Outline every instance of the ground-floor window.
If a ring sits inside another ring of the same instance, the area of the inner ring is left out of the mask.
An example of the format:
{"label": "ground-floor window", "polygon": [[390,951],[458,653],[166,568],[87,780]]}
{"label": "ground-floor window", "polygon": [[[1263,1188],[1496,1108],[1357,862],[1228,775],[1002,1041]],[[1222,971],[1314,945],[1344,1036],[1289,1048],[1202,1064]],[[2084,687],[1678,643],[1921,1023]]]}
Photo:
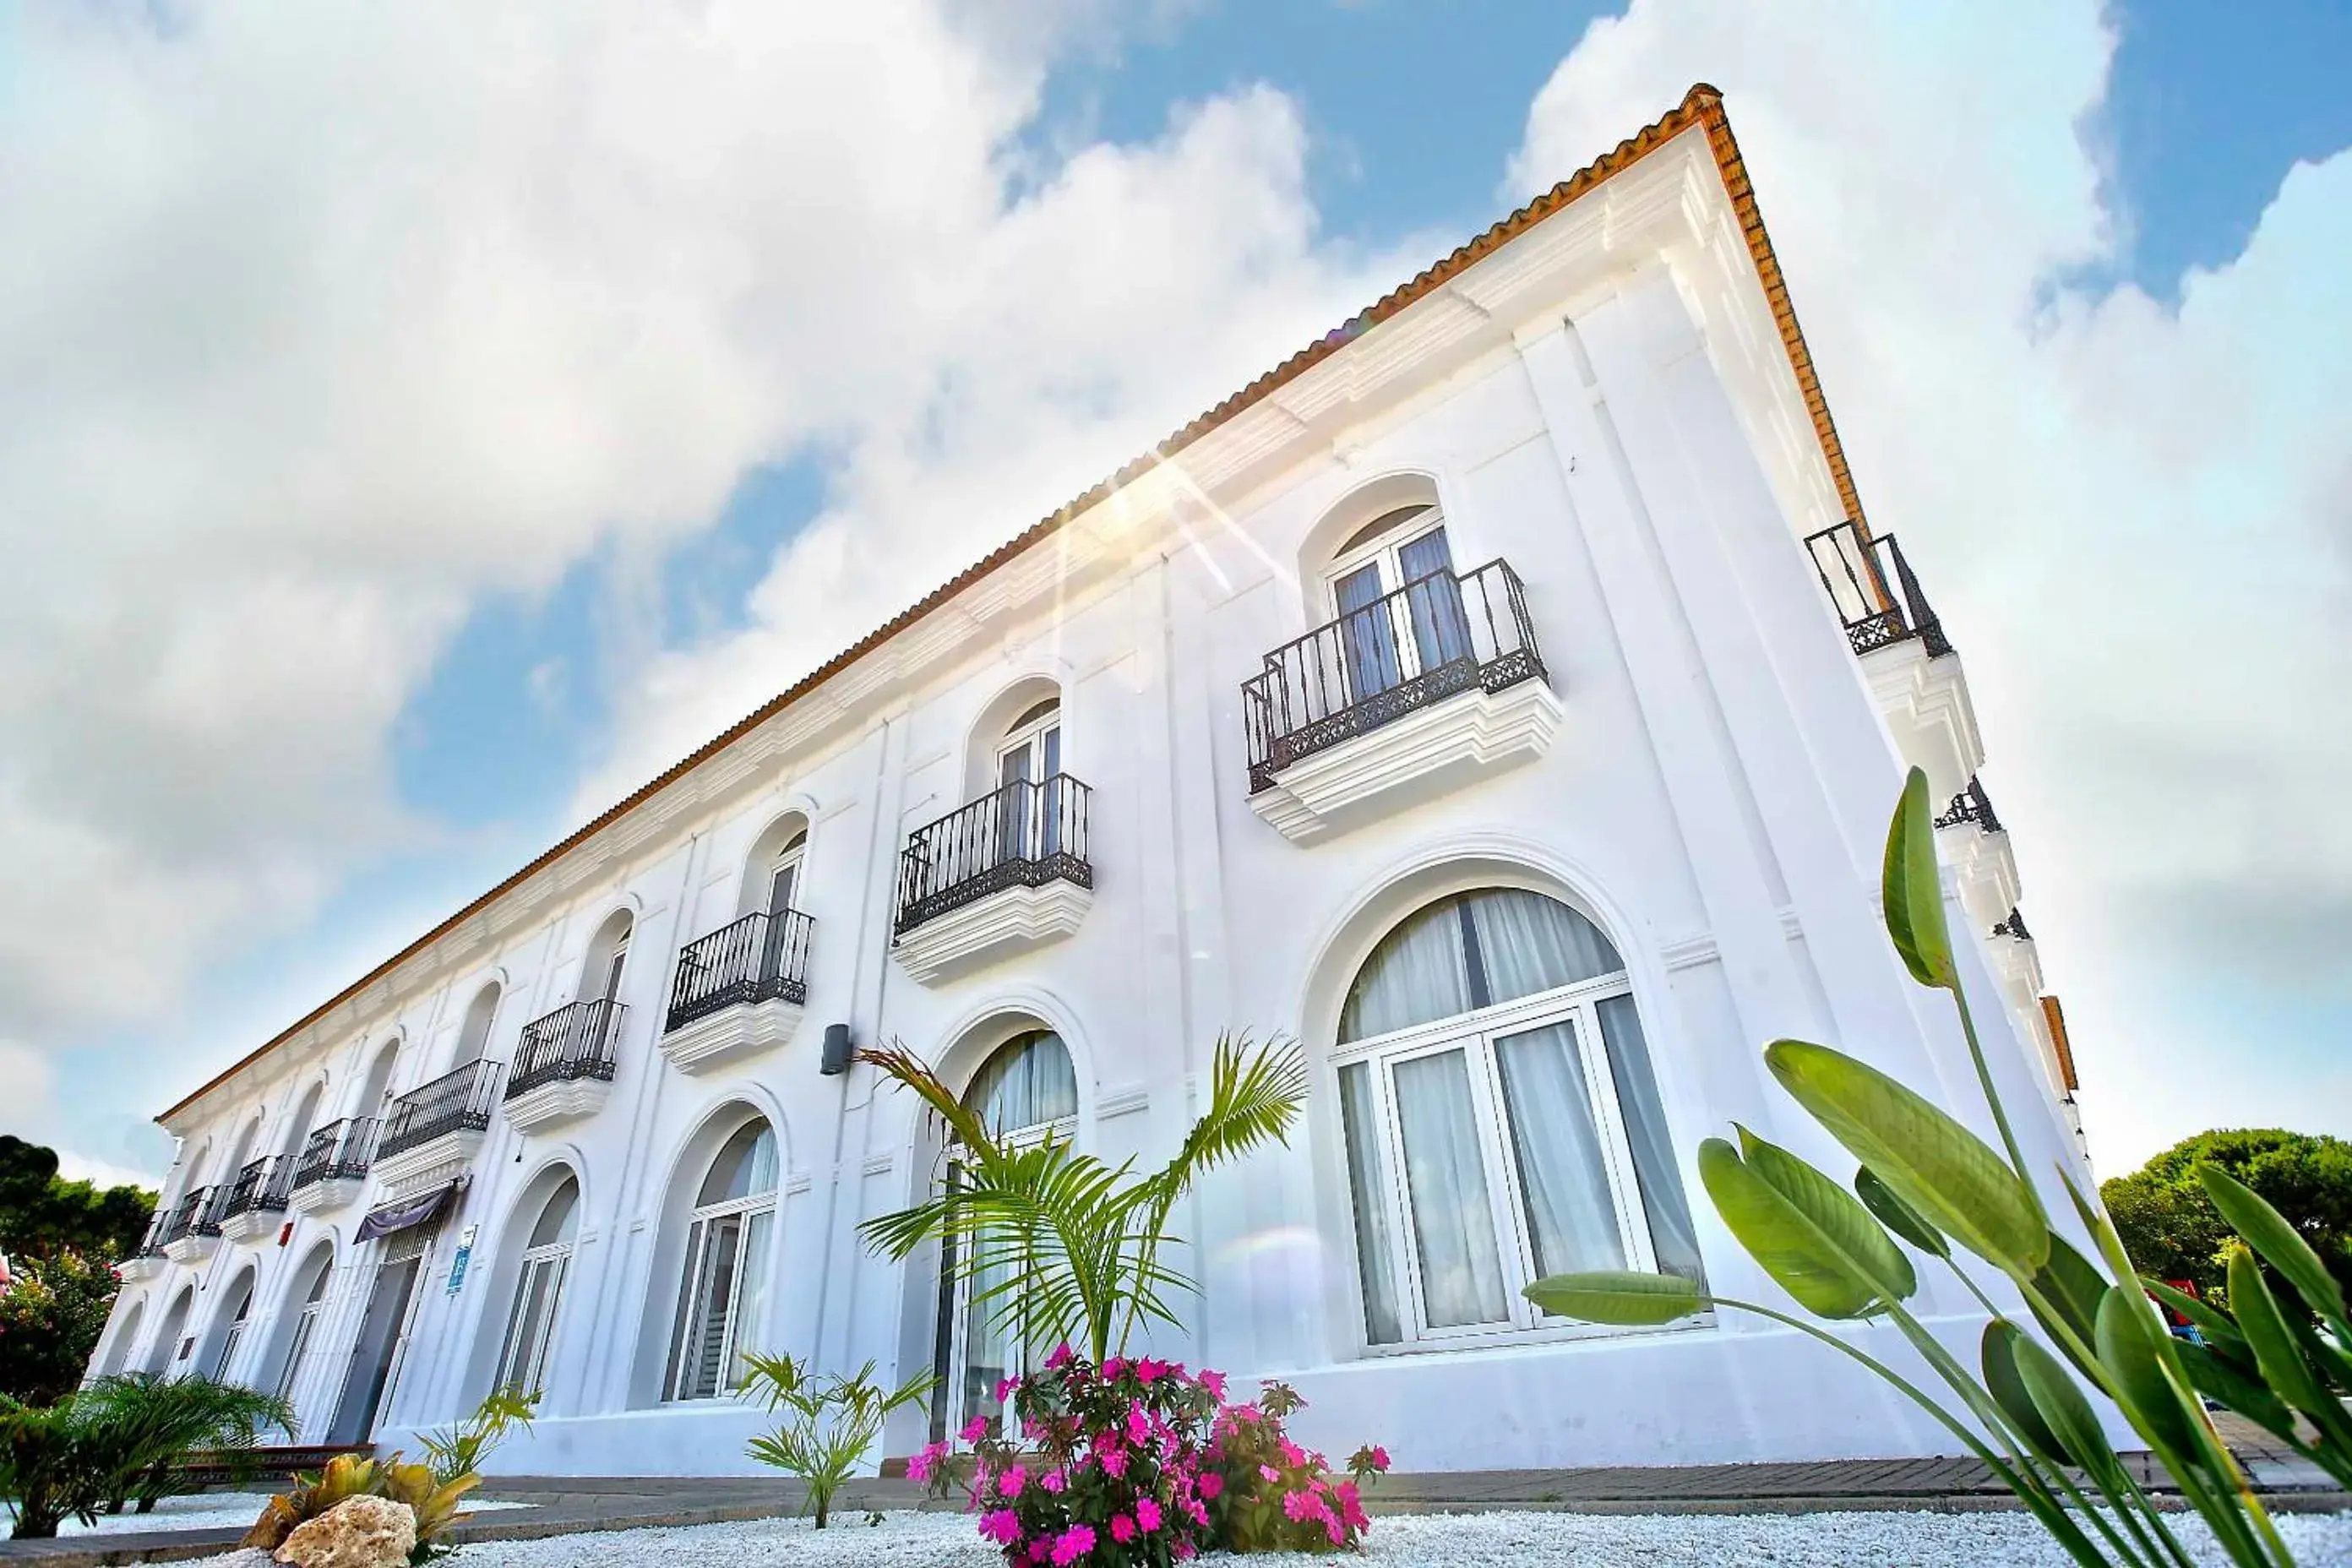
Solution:
{"label": "ground-floor window", "polygon": [[276,1390],[278,1398],[291,1400],[309,1348],[318,1327],[331,1271],[332,1255],[321,1247],[309,1265],[310,1280],[294,1322]]}
{"label": "ground-floor window", "polygon": [[664,1395],[670,1400],[709,1399],[741,1384],[748,1354],[761,1351],[758,1337],[766,1321],[770,1252],[775,1223],[779,1158],[772,1130],[764,1121],[747,1123],[730,1138],[708,1171],[689,1217],[683,1275]]}
{"label": "ground-floor window", "polygon": [[1383,938],[1360,972],[1345,1002],[1335,1059],[1367,1345],[1428,1344],[1545,1326],[1545,1318],[1520,1293],[1530,1279],[1573,1269],[1632,1269],[1699,1276],[1698,1251],[1629,978],[1617,950],[1590,920],[1555,900],[1517,889],[1489,889],[1445,898],[1417,911]]}
{"label": "ground-floor window", "polygon": [[526,1395],[541,1394],[577,1230],[579,1189],[576,1181],[567,1177],[542,1206],[527,1238],[501,1350],[495,1386]]}

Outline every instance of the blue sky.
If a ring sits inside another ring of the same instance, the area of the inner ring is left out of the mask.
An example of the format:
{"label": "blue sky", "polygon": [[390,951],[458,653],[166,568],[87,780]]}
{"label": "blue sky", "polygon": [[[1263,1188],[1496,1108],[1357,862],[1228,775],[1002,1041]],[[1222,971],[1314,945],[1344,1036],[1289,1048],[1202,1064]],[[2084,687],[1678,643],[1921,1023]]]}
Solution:
{"label": "blue sky", "polygon": [[[764,416],[784,437],[745,439],[697,468],[691,433],[653,437],[581,481],[610,484],[614,495],[583,500],[535,490],[518,508],[534,525],[561,512],[566,531],[522,563],[481,566],[453,506],[446,530],[386,555],[363,569],[388,584],[409,573],[404,548],[469,562],[436,595],[409,589],[357,669],[383,678],[356,700],[337,690],[320,710],[348,718],[352,734],[382,733],[381,757],[356,740],[341,773],[322,773],[310,795],[381,788],[379,820],[340,858],[331,829],[312,834],[235,917],[252,934],[184,946],[184,984],[109,1013],[49,999],[10,1017],[0,983],[0,1078],[13,1047],[48,1061],[47,1093],[66,1089],[59,1140],[89,1163],[153,1168],[163,1147],[141,1127],[161,1093],[195,1082],[543,847],[601,792],[650,772],[641,741],[648,667],[731,670],[719,722],[793,673],[768,677],[751,649],[775,634],[759,595],[780,554],[829,517],[889,510],[889,496],[915,493],[843,430],[872,432],[849,412],[797,409]],[[1570,4],[1407,5],[1403,0],[1203,1],[1038,50],[1031,75],[973,111],[975,144],[1051,184],[1075,150],[1106,144],[1139,159],[1180,142],[1197,106],[1242,102],[1254,84],[1272,87],[1295,115],[1310,230],[1267,291],[1322,315],[1269,314],[1282,328],[1238,329],[1247,349],[1185,397],[1222,392],[1289,351],[1298,321],[1330,322],[1517,205],[1511,172],[1530,141],[1530,107],[1589,26],[1620,9]],[[2224,8],[2169,0],[2124,5],[2106,13],[2119,37],[2101,100],[2073,127],[2105,180],[2105,210],[2126,242],[2084,268],[2060,270],[2088,299],[2135,287],[2168,311],[2194,269],[2227,268],[2243,253],[2297,161],[2352,148],[2352,99],[2336,79],[2352,51],[2352,9],[2315,0]],[[2178,1015],[2216,1027],[2259,1014],[2297,1059],[2318,1061],[2342,1047],[2352,1004],[2338,989],[2187,985],[2154,970],[2139,980]],[[1109,462],[1077,473],[1040,458],[996,533],[1049,509]],[[873,593],[893,607],[925,590],[969,557],[962,542],[896,561],[898,576]],[[1840,301],[1792,267],[1792,286],[1810,331],[1834,345]],[[385,100],[413,111],[415,94],[448,79],[428,53],[413,80],[399,77],[400,51],[387,47]],[[166,279],[159,310],[225,318],[221,299],[205,299],[201,278]],[[1156,405],[1147,395],[1120,405],[1133,429],[1152,435],[1187,417],[1201,402]],[[268,858],[301,802],[241,825]],[[419,377],[445,391],[472,374],[461,352],[436,363],[420,351]],[[1272,162],[1234,179],[1283,187],[1280,115],[1267,132]],[[1863,61],[1883,44],[1825,29],[1817,49]],[[1763,210],[1803,216],[1794,186],[1761,181]],[[240,743],[265,760],[293,709],[273,706],[258,743]],[[646,480],[674,446],[695,481]],[[158,1055],[176,1019],[200,1018],[192,1045]],[[1751,63],[1733,57],[1700,68],[1728,88]],[[1843,424],[1860,424],[1830,363],[1827,391]],[[2024,781],[2015,814],[2032,821],[2043,781]],[[60,147],[82,133],[62,92]],[[178,433],[136,427],[168,459]],[[333,41],[269,38],[286,57]],[[1931,93],[1904,112],[1934,117],[1946,109]],[[1972,562],[1948,568],[1965,601]],[[844,408],[870,395],[841,376]],[[276,152],[246,154],[240,170],[268,166]],[[169,390],[142,386],[135,398],[167,403]],[[213,127],[225,146],[249,127]],[[220,45],[224,70],[238,66],[234,44]],[[0,380],[11,351],[0,321]]]}

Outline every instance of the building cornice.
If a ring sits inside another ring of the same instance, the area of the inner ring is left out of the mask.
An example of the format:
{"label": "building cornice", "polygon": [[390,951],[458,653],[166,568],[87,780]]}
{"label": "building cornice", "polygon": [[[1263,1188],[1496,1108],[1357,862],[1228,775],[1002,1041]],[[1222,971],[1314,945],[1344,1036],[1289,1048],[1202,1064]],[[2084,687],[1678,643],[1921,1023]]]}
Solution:
{"label": "building cornice", "polygon": [[[1045,589],[1068,594],[1073,573],[1130,556],[1139,521],[1168,519],[1184,495],[1238,495],[1312,443],[1328,444],[1406,378],[1511,341],[1515,306],[1559,298],[1563,271],[1579,256],[1606,268],[1679,218],[1680,185],[1671,174],[1637,194],[1622,179],[1693,131],[1699,132],[1748,250],[1833,486],[1850,518],[1864,516],[1845,458],[1717,89],[1700,83],[1669,113],[1287,359],[956,576],[590,821],[156,1118],[167,1128],[215,1092],[249,1076],[289,1046],[340,1044],[436,973],[482,953],[537,911],[739,792],[779,755],[814,746],[889,696],[909,671],[937,669],[974,628],[1017,610]],[[1537,235],[1530,232],[1574,207],[1576,216]],[[1578,204],[1613,183],[1610,202]],[[1057,551],[1031,552],[1060,535]]]}

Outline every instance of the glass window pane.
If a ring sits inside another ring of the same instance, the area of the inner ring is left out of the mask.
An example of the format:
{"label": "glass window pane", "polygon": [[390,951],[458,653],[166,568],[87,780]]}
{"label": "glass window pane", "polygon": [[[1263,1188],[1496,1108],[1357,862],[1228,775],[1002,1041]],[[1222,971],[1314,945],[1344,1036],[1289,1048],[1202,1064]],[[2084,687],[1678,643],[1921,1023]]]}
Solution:
{"label": "glass window pane", "polygon": [[529,1237],[527,1247],[534,1248],[572,1239],[577,1229],[576,1207],[578,1193],[577,1183],[568,1180],[548,1199]]}
{"label": "glass window pane", "polygon": [[1695,1231],[1660,1100],[1638,1012],[1630,994],[1606,999],[1598,1005],[1601,1030],[1643,1197],[1654,1251],[1661,1270],[1704,1282],[1704,1273]]}
{"label": "glass window pane", "polygon": [[1588,1088],[1573,1023],[1565,1020],[1496,1041],[1524,1212],[1538,1276],[1591,1269],[1623,1269],[1627,1265],[1599,1134],[1592,1120]]}
{"label": "glass window pane", "polygon": [[1457,901],[1449,898],[1419,910],[1384,937],[1358,973],[1342,1011],[1338,1037],[1344,1043],[1467,1012],[1472,1005]]}
{"label": "glass window pane", "polygon": [[1490,1000],[1499,1003],[1622,971],[1625,963],[1608,939],[1587,918],[1553,899],[1520,889],[1493,889],[1466,895]]}
{"label": "glass window pane", "polygon": [[769,1247],[775,1216],[772,1210],[760,1210],[745,1215],[745,1228],[733,1317],[732,1338],[726,1387],[740,1387],[747,1374],[746,1355],[763,1352],[768,1293]]}
{"label": "glass window pane", "polygon": [[1434,1328],[1506,1321],[1508,1312],[1465,1051],[1457,1049],[1394,1064],[1392,1077],[1406,1167],[1406,1179],[1428,1324]]}
{"label": "glass window pane", "polygon": [[1384,592],[1378,563],[1370,563],[1338,579],[1333,587],[1339,612],[1340,639],[1346,654],[1346,671],[1352,700],[1359,701],[1391,689],[1402,678],[1394,624],[1388,605],[1381,601]]}
{"label": "glass window pane", "polygon": [[977,1415],[992,1419],[1000,1413],[994,1394],[995,1385],[1009,1373],[1011,1337],[997,1318],[1007,1303],[1003,1296],[986,1299],[988,1292],[1002,1285],[1009,1274],[1010,1264],[992,1259],[974,1270],[968,1284],[965,1300],[961,1383],[956,1424],[960,1428]]}
{"label": "glass window pane", "polygon": [[549,1304],[546,1297],[551,1273],[548,1260],[534,1260],[525,1265],[518,1287],[501,1358],[499,1385],[528,1394],[537,1391],[527,1383],[531,1375],[530,1364]]}
{"label": "glass window pane", "polygon": [[773,1191],[778,1178],[778,1156],[772,1131],[764,1121],[752,1121],[739,1129],[721,1149],[698,1194],[697,1207]]}
{"label": "glass window pane", "polygon": [[1368,1343],[1394,1344],[1403,1338],[1395,1286],[1394,1253],[1389,1217],[1387,1177],[1380,1150],[1381,1132],[1369,1066],[1356,1062],[1339,1069],[1340,1098]]}
{"label": "glass window pane", "polygon": [[963,1103],[976,1110],[992,1133],[1002,1135],[1075,1116],[1078,1108],[1075,1073],[1067,1048],[1055,1033],[1040,1030],[1024,1034],[997,1049],[982,1067],[962,1098]]}

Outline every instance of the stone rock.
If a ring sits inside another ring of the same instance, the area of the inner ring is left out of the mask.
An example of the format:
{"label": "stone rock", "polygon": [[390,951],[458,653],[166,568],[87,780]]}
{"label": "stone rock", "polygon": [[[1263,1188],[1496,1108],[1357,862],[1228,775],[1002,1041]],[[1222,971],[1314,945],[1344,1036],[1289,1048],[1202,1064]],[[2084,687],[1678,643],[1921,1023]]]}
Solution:
{"label": "stone rock", "polygon": [[275,1562],[299,1568],[404,1568],[416,1542],[414,1512],[407,1504],[375,1496],[357,1496],[347,1500],[292,1531],[275,1553]]}

